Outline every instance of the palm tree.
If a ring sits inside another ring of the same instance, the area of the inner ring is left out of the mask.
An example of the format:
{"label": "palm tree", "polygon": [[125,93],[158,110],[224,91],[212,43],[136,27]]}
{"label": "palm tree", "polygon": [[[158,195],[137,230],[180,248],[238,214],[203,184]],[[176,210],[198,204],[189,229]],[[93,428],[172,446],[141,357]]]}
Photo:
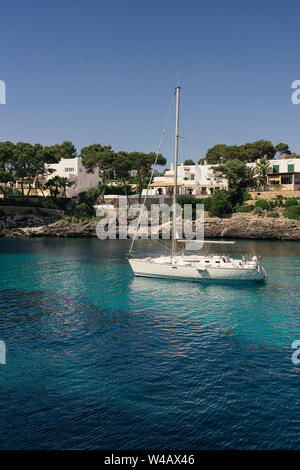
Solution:
{"label": "palm tree", "polygon": [[66,188],[71,186],[75,182],[73,181],[68,180],[68,178],[57,176],[55,176],[47,181],[45,185],[45,188],[50,190],[50,193],[51,197],[56,197],[59,193],[60,189],[62,189],[63,197],[67,196],[66,195]]}
{"label": "palm tree", "polygon": [[260,187],[265,188],[267,183],[267,176],[270,168],[270,164],[267,158],[262,158],[256,162],[255,170],[258,182]]}
{"label": "palm tree", "polygon": [[246,172],[245,179],[246,177],[248,187],[251,188],[255,187],[256,185],[256,173],[255,168],[251,167],[247,167]]}

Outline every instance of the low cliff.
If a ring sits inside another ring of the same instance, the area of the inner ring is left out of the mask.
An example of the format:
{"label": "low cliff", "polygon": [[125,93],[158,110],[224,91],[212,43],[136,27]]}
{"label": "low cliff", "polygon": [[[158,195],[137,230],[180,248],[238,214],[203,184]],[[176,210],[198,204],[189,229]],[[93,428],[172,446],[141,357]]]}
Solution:
{"label": "low cliff", "polygon": [[[300,240],[300,221],[292,220],[284,218],[276,218],[261,217],[239,213],[227,218],[209,217],[205,217],[205,238],[229,238],[291,240]],[[91,237],[96,237],[96,231],[97,219],[88,219],[81,221],[71,221],[67,218],[59,220],[57,218],[62,215],[57,213],[52,215],[56,220],[52,221],[49,213],[44,215],[40,213],[35,215],[23,214],[18,216],[15,214],[12,219],[4,223],[0,214],[0,236],[5,237],[74,237],[78,238]],[[18,225],[20,222],[27,225]]]}
{"label": "low cliff", "polygon": [[205,219],[205,237],[210,238],[214,237],[219,238],[233,238],[256,239],[294,240],[300,240],[300,221],[284,218],[278,218],[260,217],[248,214],[237,213],[228,218],[224,218],[210,217]]}
{"label": "low cliff", "polygon": [[0,209],[0,236],[4,234],[5,232],[17,229],[29,227],[48,226],[46,225],[52,224],[64,217],[64,212],[60,210],[34,207],[24,207],[6,206],[2,206]]}

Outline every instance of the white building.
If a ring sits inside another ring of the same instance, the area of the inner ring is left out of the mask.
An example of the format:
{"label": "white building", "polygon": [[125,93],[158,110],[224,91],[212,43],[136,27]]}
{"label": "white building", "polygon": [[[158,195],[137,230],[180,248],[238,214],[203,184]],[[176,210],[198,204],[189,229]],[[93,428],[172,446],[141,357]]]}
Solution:
{"label": "white building", "polygon": [[68,188],[67,187],[66,194],[67,197],[76,197],[82,192],[86,191],[89,187],[97,187],[101,180],[98,174],[98,169],[96,168],[93,173],[88,173],[83,165],[80,157],[74,157],[76,158],[65,159],[61,159],[59,163],[55,164],[48,165],[48,168],[54,169],[55,171],[49,175],[48,175],[46,179],[50,179],[56,176],[65,177],[74,182],[74,184]]}
{"label": "white building", "polygon": [[[177,173],[178,194],[183,195],[210,195],[217,189],[223,189],[227,188],[227,180],[214,174],[213,169],[214,165],[209,165],[205,163],[202,165],[186,165],[182,164],[178,166]],[[148,192],[148,195],[169,195],[173,193],[174,179],[174,168],[172,163],[171,165],[171,169],[165,172],[164,176],[159,177],[155,177]],[[146,190],[142,191],[145,195]]]}
{"label": "white building", "polygon": [[[274,173],[283,173],[296,172],[300,172],[300,158],[288,158],[284,157],[286,158],[268,160],[270,165],[271,172]],[[250,162],[252,163],[247,163],[247,166],[254,167],[256,166],[256,162]]]}
{"label": "white building", "polygon": [[[210,195],[217,189],[226,189],[228,184],[226,179],[216,175],[213,170],[217,165],[209,165],[204,161],[204,165],[186,165],[182,164],[177,167],[178,194],[183,195]],[[282,190],[300,190],[300,158],[286,158],[284,159],[274,159],[269,161],[270,166],[267,178],[268,186],[279,185]],[[173,194],[174,178],[174,167],[171,163],[171,169],[166,171],[164,175],[159,177],[154,177],[153,181],[148,192],[148,196],[169,195]],[[247,163],[247,166],[255,168],[257,162]],[[145,194],[146,190],[142,192]]]}
{"label": "white building", "polygon": [[[283,190],[300,190],[300,159],[294,158],[284,158],[278,159],[269,160],[269,169],[267,177],[267,182],[269,186],[279,186]],[[247,166],[255,168],[256,162],[251,163],[247,163]]]}

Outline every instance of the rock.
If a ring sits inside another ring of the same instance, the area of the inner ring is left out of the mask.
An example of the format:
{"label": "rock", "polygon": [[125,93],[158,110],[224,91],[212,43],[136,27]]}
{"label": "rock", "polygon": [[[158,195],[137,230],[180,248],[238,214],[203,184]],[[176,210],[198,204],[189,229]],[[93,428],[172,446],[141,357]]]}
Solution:
{"label": "rock", "polygon": [[205,218],[205,236],[208,238],[214,237],[221,238],[225,237],[229,238],[262,239],[295,240],[300,240],[300,221],[293,220],[285,218],[276,218],[260,217],[247,214],[238,213],[229,218],[220,219],[218,218]]}
{"label": "rock", "polygon": [[[300,221],[283,218],[275,218],[260,217],[248,214],[238,213],[227,218],[211,217],[205,217],[204,226],[205,238],[231,238],[289,240],[300,240]],[[5,227],[0,225],[0,236],[5,237],[57,237],[80,238],[89,238],[96,237],[96,231],[97,219],[86,219],[82,221],[75,222],[67,218],[50,222],[50,218],[45,219],[32,216],[32,219],[17,219],[6,221]],[[27,222],[27,226],[21,225]]]}

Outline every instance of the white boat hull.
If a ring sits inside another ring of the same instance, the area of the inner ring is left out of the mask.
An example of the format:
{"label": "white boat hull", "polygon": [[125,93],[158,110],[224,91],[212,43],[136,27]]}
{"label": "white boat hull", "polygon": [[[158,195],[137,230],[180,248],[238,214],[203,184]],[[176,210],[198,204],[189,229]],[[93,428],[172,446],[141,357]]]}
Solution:
{"label": "white boat hull", "polygon": [[179,265],[158,263],[149,260],[141,259],[130,259],[129,262],[133,271],[135,276],[149,277],[154,278],[162,278],[193,281],[223,281],[242,282],[248,281],[262,282],[267,278],[253,266],[249,267],[237,267],[235,268],[231,266],[201,266],[189,265],[183,266]]}

